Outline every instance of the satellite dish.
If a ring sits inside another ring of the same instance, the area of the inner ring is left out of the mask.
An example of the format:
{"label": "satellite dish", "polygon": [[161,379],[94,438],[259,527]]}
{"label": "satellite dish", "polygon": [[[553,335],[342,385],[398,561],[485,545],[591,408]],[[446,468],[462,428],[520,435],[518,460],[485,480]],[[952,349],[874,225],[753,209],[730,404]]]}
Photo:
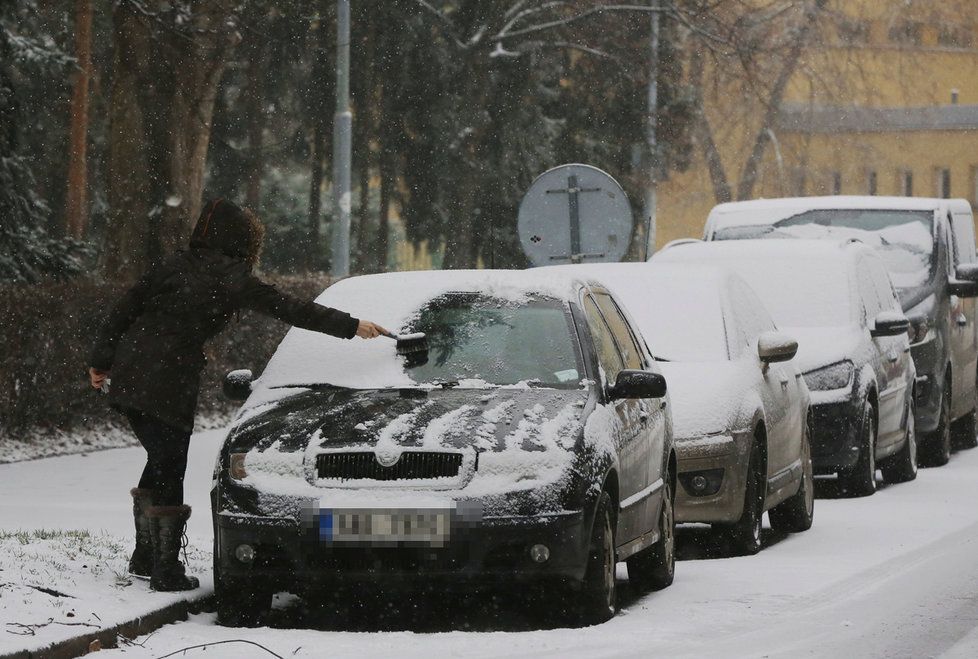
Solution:
{"label": "satellite dish", "polygon": [[632,210],[622,187],[607,173],[593,166],[582,164],[565,164],[546,171],[535,180],[521,202],[518,215],[518,231],[522,247],[533,266],[541,266],[565,263],[598,262],[616,262],[621,260],[627,252],[633,229]]}

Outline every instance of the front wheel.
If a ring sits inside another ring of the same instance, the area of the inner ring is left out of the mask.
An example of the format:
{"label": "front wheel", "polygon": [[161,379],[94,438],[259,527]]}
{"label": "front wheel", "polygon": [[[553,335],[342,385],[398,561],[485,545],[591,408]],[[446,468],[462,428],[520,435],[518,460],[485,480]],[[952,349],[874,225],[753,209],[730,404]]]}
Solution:
{"label": "front wheel", "polygon": [[920,448],[919,462],[922,467],[938,467],[946,464],[950,461],[951,445],[950,417],[951,395],[951,387],[950,378],[946,378],[941,399],[940,415],[937,429],[926,438],[926,442]]}
{"label": "front wheel", "polygon": [[865,496],[872,495],[876,490],[875,472],[877,467],[876,462],[876,425],[872,406],[867,402],[864,407],[861,428],[860,455],[856,465],[851,471],[839,475],[843,491],[852,496]]}
{"label": "front wheel", "polygon": [[908,418],[906,436],[904,445],[898,453],[881,465],[884,480],[889,483],[898,483],[911,481],[915,479],[918,471],[917,456],[917,445],[915,427],[915,405],[912,400],[908,406],[907,414]]}
{"label": "front wheel", "polygon": [[626,560],[629,578],[639,586],[640,590],[660,590],[671,585],[674,579],[675,563],[675,527],[674,504],[669,477],[667,473],[662,492],[662,508],[659,521],[660,538],[657,543]]}
{"label": "front wheel", "polygon": [[758,553],[762,546],[761,535],[766,483],[766,476],[763,466],[763,460],[759,440],[755,439],[752,445],[747,467],[743,511],[739,520],[731,525],[721,527],[722,532],[729,538],[733,552],[739,555],[753,555]]}
{"label": "front wheel", "polygon": [[778,531],[793,533],[806,531],[812,527],[814,512],[814,479],[810,445],[807,432],[802,442],[802,480],[797,493],[769,511],[769,517],[772,528]]}
{"label": "front wheel", "polygon": [[954,448],[961,449],[970,449],[978,446],[978,384],[976,384],[976,388],[974,396],[975,402],[972,411],[963,418],[955,422],[952,427],[952,443]]}
{"label": "front wheel", "polygon": [[254,627],[259,625],[263,617],[267,615],[271,608],[272,594],[270,590],[258,584],[248,584],[236,582],[223,578],[215,570],[215,596],[217,608],[217,619],[219,624],[228,627]]}
{"label": "front wheel", "polygon": [[615,577],[616,556],[615,552],[611,497],[603,491],[599,499],[594,520],[588,554],[584,582],[578,595],[578,619],[581,624],[588,625],[600,624],[610,619],[615,613],[617,595]]}

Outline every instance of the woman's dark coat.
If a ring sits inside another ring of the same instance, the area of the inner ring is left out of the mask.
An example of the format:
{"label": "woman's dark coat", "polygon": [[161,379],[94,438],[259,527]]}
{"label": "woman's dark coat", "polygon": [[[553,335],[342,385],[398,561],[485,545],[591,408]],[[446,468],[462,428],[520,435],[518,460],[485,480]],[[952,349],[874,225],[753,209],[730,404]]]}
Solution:
{"label": "woman's dark coat", "polygon": [[192,431],[201,375],[205,362],[202,345],[227,325],[234,312],[240,309],[251,309],[298,327],[349,339],[355,336],[359,321],[346,313],[310,302],[300,301],[259,280],[244,259],[232,257],[213,249],[193,248],[177,254],[145,275],[116,305],[101,329],[91,356],[90,365],[101,371],[111,371],[110,404],[119,409],[134,408],[187,431]]}

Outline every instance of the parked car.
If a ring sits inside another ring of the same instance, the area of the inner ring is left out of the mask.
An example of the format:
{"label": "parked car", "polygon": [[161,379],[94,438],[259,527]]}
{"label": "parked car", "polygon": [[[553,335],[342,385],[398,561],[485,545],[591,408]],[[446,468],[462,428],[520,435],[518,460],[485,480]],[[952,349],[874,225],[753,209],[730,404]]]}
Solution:
{"label": "parked car", "polygon": [[723,240],[747,238],[856,238],[876,248],[888,269],[904,311],[911,321],[911,349],[918,373],[916,411],[917,430],[921,433],[921,463],[926,466],[939,466],[948,462],[953,442],[964,449],[978,445],[978,387],[978,327],[974,297],[978,295],[978,266],[972,210],[967,200],[863,196],[834,196],[727,203],[716,206],[711,212],[705,230],[706,240]]}
{"label": "parked car", "polygon": [[627,560],[630,580],[654,590],[671,584],[674,570],[674,503],[677,473],[665,381],[639,333],[606,288],[568,277],[528,272],[401,272],[346,279],[329,288],[318,301],[373,319],[395,332],[426,334],[427,350],[399,356],[389,339],[347,342],[292,328],[257,381],[240,372],[230,374],[225,387],[235,397],[250,394],[221,449],[212,492],[215,533],[214,568],[220,620],[233,625],[253,622],[269,607],[272,591],[286,590],[314,597],[320,591],[374,585],[456,589],[495,584],[546,584],[567,594],[551,598],[587,624],[609,618],[615,610],[615,562]]}
{"label": "parked car", "polygon": [[798,347],[793,338],[779,332],[764,306],[743,279],[729,271],[711,266],[621,263],[562,267],[603,282],[625,305],[648,342],[669,386],[680,484],[676,494],[676,522],[708,523],[728,537],[737,553],[754,554],[760,550],[762,516],[767,511],[773,528],[794,533],[811,528],[814,509],[814,482],[807,421],[810,393],[793,359]]}
{"label": "parked car", "polygon": [[914,417],[915,371],[907,333],[909,322],[901,310],[882,259],[873,249],[857,241],[796,240],[792,241],[746,240],[734,242],[711,242],[679,246],[656,255],[652,262],[675,263],[708,263],[728,267],[746,279],[772,315],[779,328],[799,341],[798,361],[811,395],[811,442],[815,473],[838,473],[845,491],[857,495],[872,494],[876,488],[875,472],[879,465],[887,482],[904,482],[917,477],[917,452]]}

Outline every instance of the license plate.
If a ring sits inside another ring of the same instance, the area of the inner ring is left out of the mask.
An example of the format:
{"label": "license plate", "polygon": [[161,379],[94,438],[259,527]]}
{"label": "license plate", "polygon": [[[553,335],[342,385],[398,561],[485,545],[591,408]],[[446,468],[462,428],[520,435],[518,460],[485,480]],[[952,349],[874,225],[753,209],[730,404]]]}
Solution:
{"label": "license plate", "polygon": [[324,542],[369,545],[378,545],[419,544],[433,546],[442,546],[449,540],[451,515],[448,511],[335,510],[329,511],[320,511],[318,528],[320,540]]}

